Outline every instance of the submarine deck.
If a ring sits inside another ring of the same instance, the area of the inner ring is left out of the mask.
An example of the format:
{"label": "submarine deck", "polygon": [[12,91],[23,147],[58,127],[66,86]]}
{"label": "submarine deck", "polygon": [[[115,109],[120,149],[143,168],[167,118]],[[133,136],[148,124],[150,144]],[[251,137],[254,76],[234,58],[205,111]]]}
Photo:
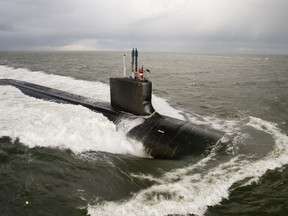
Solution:
{"label": "submarine deck", "polygon": [[88,108],[98,112],[104,113],[106,117],[110,120],[114,122],[116,120],[114,116],[119,115],[119,111],[117,111],[111,107],[110,103],[107,102],[97,101],[90,98],[75,94],[60,90],[27,82],[23,81],[20,81],[12,79],[0,79],[0,85],[11,85],[16,87],[21,90],[25,94],[36,98],[43,99],[43,98],[50,101],[60,102],[73,104],[77,105],[81,105]]}

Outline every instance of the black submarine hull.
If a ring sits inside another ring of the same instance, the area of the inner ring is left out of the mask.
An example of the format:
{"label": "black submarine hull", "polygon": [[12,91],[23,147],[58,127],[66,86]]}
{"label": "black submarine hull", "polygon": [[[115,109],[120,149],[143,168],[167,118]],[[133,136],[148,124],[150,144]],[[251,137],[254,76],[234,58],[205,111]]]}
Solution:
{"label": "black submarine hull", "polygon": [[224,134],[221,132],[177,119],[159,114],[159,113],[154,111],[151,115],[143,116],[138,116],[125,112],[117,110],[108,103],[96,101],[90,98],[43,86],[27,82],[10,79],[0,79],[0,85],[9,85],[14,86],[20,90],[25,94],[37,98],[52,101],[59,103],[66,103],[84,106],[96,112],[101,113],[117,125],[119,125],[123,119],[130,119],[141,118],[143,122],[127,132],[127,136],[142,142],[150,155],[155,158],[177,158],[189,155],[198,155],[203,153],[210,147],[216,144]]}

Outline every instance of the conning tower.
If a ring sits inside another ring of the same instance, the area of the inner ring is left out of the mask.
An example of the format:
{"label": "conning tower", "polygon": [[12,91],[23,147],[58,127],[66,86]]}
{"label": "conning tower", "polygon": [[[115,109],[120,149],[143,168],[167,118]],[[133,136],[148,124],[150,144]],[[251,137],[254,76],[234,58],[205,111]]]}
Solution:
{"label": "conning tower", "polygon": [[125,54],[124,57],[124,77],[120,78],[110,78],[110,91],[111,105],[114,109],[131,113],[142,116],[146,115],[150,115],[155,112],[151,102],[152,96],[152,84],[147,78],[147,73],[150,70],[144,70],[143,66],[137,69],[138,61],[138,53],[137,48],[132,50],[131,73],[132,73],[130,77],[126,77],[126,67]]}

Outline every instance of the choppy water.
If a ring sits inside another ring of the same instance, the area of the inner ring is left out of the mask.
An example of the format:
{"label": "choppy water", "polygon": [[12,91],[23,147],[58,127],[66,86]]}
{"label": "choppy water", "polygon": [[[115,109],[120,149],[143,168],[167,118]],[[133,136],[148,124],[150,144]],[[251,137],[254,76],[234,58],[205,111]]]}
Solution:
{"label": "choppy water", "polygon": [[[234,137],[232,142],[227,146],[215,146],[209,154],[184,158],[180,160],[156,160],[147,155],[142,144],[126,137],[127,127],[132,127],[135,122],[127,122],[126,126],[118,128],[101,115],[80,106],[65,104],[58,104],[29,97],[23,94],[17,88],[0,85],[0,215],[170,215],[284,215],[288,215],[288,110],[288,56],[216,55],[197,55],[185,53],[140,53],[140,63],[151,70],[150,79],[153,83],[153,103],[156,110],[163,114],[183,119],[183,113],[194,123],[225,131],[227,136]],[[122,52],[13,52],[0,54],[0,78],[9,78],[27,81],[75,93],[104,101],[109,101],[109,77],[122,75]]]}

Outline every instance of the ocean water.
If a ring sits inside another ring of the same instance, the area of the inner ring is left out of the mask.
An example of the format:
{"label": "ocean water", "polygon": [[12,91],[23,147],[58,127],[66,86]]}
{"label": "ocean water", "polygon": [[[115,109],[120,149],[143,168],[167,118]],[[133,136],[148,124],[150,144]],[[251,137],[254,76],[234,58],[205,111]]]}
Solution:
{"label": "ocean water", "polygon": [[[182,119],[188,118],[191,122],[224,131],[226,138],[231,140],[228,145],[214,147],[206,154],[173,160],[158,160],[151,157],[140,142],[127,138],[125,134],[138,122],[129,121],[117,127],[102,115],[83,107],[40,100],[25,95],[16,88],[9,86],[0,86],[0,215],[144,215],[203,215],[207,216],[238,215],[288,215],[288,56],[250,55],[201,55],[186,53],[152,53],[140,52],[139,63],[150,70],[149,78],[153,83],[153,105],[160,113]],[[109,101],[109,77],[121,76],[123,53],[129,62],[130,52],[0,52],[0,79],[5,78],[17,79],[51,87],[103,101]]]}

